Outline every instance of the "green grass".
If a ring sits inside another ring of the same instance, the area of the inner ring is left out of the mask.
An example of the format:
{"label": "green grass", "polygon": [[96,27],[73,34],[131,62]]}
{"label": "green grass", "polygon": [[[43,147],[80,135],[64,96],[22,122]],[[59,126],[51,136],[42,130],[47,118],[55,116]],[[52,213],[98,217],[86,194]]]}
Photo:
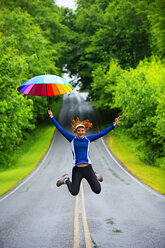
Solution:
{"label": "green grass", "polygon": [[0,196],[9,190],[25,177],[35,168],[42,158],[48,149],[52,139],[55,128],[52,125],[42,124],[33,132],[32,133],[27,140],[22,146],[21,148],[21,152],[17,153],[18,154],[13,154],[14,158],[13,159],[13,166],[7,169],[1,169],[0,174]]}
{"label": "green grass", "polygon": [[162,194],[165,194],[165,171],[161,168],[150,166],[144,163],[135,155],[134,146],[134,141],[130,139],[126,136],[125,135],[121,135],[121,137],[110,135],[107,140],[107,142],[110,148],[113,153],[124,165],[131,173],[141,180],[141,181]]}
{"label": "green grass", "polygon": [[[19,149],[20,150],[15,153],[11,154],[11,156],[13,156],[12,162],[12,166],[6,169],[7,168],[1,168],[0,171],[0,195],[2,195],[14,187],[17,183],[28,175],[38,164],[48,149],[51,143],[51,142],[55,129],[54,125],[51,122],[51,120],[48,120],[44,123],[40,125],[32,132],[24,143]],[[55,115],[55,118],[57,118],[60,108],[61,104],[61,101],[55,104],[56,111],[53,111]]]}

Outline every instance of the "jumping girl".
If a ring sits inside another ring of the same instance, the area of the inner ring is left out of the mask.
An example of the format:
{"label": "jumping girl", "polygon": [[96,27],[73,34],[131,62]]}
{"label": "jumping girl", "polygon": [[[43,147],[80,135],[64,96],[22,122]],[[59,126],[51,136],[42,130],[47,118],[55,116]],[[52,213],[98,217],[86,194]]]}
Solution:
{"label": "jumping girl", "polygon": [[68,174],[63,175],[61,179],[58,180],[56,184],[59,188],[62,184],[66,184],[69,190],[72,195],[77,195],[79,192],[80,184],[82,179],[85,178],[88,182],[93,192],[97,194],[99,194],[101,190],[101,186],[99,182],[103,181],[103,180],[102,176],[95,172],[93,170],[89,156],[89,147],[91,142],[96,140],[105,135],[117,126],[121,117],[121,116],[118,117],[113,125],[96,134],[88,136],[85,136],[85,132],[91,127],[92,127],[92,123],[88,120],[80,121],[78,117],[76,121],[74,119],[72,126],[74,130],[74,133],[76,133],[76,136],[73,135],[69,133],[61,127],[57,121],[53,116],[51,110],[48,110],[48,114],[51,119],[56,127],[60,132],[71,144],[73,156],[72,183],[70,180]]}

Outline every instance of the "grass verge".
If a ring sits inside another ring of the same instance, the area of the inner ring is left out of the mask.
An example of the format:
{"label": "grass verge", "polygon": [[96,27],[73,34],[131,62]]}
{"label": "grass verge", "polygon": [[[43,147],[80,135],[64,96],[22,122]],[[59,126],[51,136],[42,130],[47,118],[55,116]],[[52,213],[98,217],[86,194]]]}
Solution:
{"label": "grass verge", "polygon": [[[55,129],[55,128],[53,124],[51,124],[51,120],[47,120],[42,124],[37,127],[29,136],[22,146],[20,147],[19,152],[10,155],[13,156],[12,163],[14,165],[6,169],[1,167],[0,172],[0,196],[2,195],[14,187],[17,183],[28,175],[38,164],[48,149],[50,145]],[[57,117],[60,109],[61,103],[61,101],[57,102],[59,103],[55,103],[56,110],[52,112],[54,112],[56,119]]]}
{"label": "grass verge", "polygon": [[107,142],[112,152],[124,165],[132,174],[138,178],[145,184],[146,184],[155,190],[165,195],[165,171],[161,168],[150,166],[146,164],[139,160],[135,154],[134,150],[133,152],[134,141],[130,139],[124,135],[121,135],[120,137],[113,135],[109,135],[108,139],[107,137]]}

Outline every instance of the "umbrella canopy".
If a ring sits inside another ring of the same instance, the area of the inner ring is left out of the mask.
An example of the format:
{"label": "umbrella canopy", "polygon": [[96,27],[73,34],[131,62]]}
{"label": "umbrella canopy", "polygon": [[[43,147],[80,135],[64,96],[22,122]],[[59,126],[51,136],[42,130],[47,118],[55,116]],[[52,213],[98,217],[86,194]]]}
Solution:
{"label": "umbrella canopy", "polygon": [[73,87],[68,83],[61,77],[54,75],[39,75],[28,80],[20,86],[18,87],[18,91],[24,94],[30,95],[41,96],[52,96],[64,94],[69,92],[73,90]]}

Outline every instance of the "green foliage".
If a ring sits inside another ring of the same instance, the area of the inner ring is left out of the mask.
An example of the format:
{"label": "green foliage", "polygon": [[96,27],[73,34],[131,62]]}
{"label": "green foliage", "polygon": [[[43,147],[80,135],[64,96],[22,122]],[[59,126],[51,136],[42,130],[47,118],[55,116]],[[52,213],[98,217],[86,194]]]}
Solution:
{"label": "green foliage", "polygon": [[95,56],[94,57],[89,53],[88,49],[91,42],[91,38],[100,25],[100,22],[102,18],[102,11],[98,4],[95,3],[95,1],[78,1],[77,3],[78,7],[76,11],[76,15],[74,15],[74,23],[70,38],[69,45],[71,44],[70,49],[68,52],[67,67],[71,73],[72,74],[77,74],[81,77],[81,81],[83,85],[83,88],[89,88],[92,81],[92,78],[91,73],[94,68],[96,68],[96,64],[98,60],[100,59]]}
{"label": "green foliage", "polygon": [[153,52],[153,54],[155,54],[163,58],[165,57],[165,48],[164,44],[165,32],[165,1],[163,0],[155,0],[154,2],[149,5],[148,18],[150,22],[151,28],[150,30],[151,34],[151,45]]}
{"label": "green foliage", "polygon": [[0,50],[4,52],[0,54],[0,76],[1,74],[0,83],[0,159],[0,164],[4,164],[8,159],[9,152],[16,148],[18,144],[23,140],[23,134],[24,130],[30,130],[34,128],[34,126],[31,122],[33,115],[33,102],[22,96],[18,94],[16,90],[18,83],[21,78],[24,79],[26,78],[26,73],[28,72],[28,68],[26,60],[26,56],[20,56],[16,50],[11,47],[7,46],[8,40],[7,38],[0,36]]}
{"label": "green foliage", "polygon": [[[50,42],[44,38],[41,28],[35,24],[33,18],[26,12],[22,12],[21,8],[18,8],[12,11],[6,10],[8,9],[3,10],[3,21],[2,30],[3,34],[7,37],[7,46],[10,46],[18,52],[18,54],[26,54],[27,61],[29,69],[29,74],[34,75],[43,74],[48,71],[49,72],[58,71],[54,64],[55,58],[56,53],[57,53],[55,49],[52,49]],[[46,67],[45,69],[45,65],[47,65]]]}
{"label": "green foliage", "polygon": [[91,92],[92,98],[94,101],[94,103],[97,108],[104,109],[112,108],[113,96],[115,90],[115,86],[119,76],[123,73],[123,71],[116,61],[112,60],[110,64],[109,70],[107,72],[100,66],[94,71],[93,72],[93,83],[91,84],[92,90]]}
{"label": "green foliage", "polygon": [[[47,102],[46,98],[24,96],[17,91],[17,87],[31,77],[47,73],[52,74],[59,74],[61,69],[56,66],[57,63],[60,64],[55,45],[51,43],[51,38],[47,39],[45,32],[39,24],[39,11],[38,16],[32,17],[30,10],[34,15],[35,10],[31,7],[40,3],[37,1],[14,1],[2,1],[2,7],[0,11],[0,15],[1,19],[0,24],[0,166],[9,166],[10,162],[10,153],[17,149],[17,148],[27,136],[27,133],[34,129],[38,121],[40,121],[45,118],[47,106]],[[44,11],[44,1],[39,1],[43,5],[39,7]],[[53,18],[56,14],[56,22],[59,22],[57,10]],[[42,15],[42,23],[48,19],[47,15],[45,19]],[[50,3],[53,1],[47,1],[47,4]],[[46,5],[45,9],[49,9]],[[51,3],[49,7],[51,8]]]}
{"label": "green foliage", "polygon": [[12,91],[6,98],[6,99],[0,101],[0,159],[1,157],[0,164],[4,165],[10,161],[10,155],[9,157],[10,152],[11,152],[16,149],[19,144],[21,143],[24,136],[25,131],[34,129],[34,125],[30,122],[32,120],[33,116],[32,108],[33,106],[33,102],[29,100],[25,100],[23,96],[18,96],[15,91]]}
{"label": "green foliage", "polygon": [[92,79],[91,75],[101,63],[101,66],[108,70],[111,59],[117,59],[122,69],[128,69],[131,67],[136,68],[136,67],[140,61],[152,55],[157,55],[162,59],[164,55],[164,26],[165,20],[164,9],[164,1],[154,0],[153,1],[143,0],[137,1],[133,0],[113,0],[109,1],[105,0],[77,0],[77,8],[75,16],[75,21],[72,20],[75,33],[71,37],[71,44],[70,49],[68,52],[68,58],[67,62],[69,71],[74,74],[79,73],[84,88],[90,88],[90,84],[92,83]]}
{"label": "green foliage", "polygon": [[140,62],[136,69],[132,68],[128,71],[121,69],[117,62],[111,60],[109,71],[105,72],[100,65],[93,73],[92,95],[96,107],[102,110],[105,109],[109,109],[118,108],[122,113],[123,117],[121,123],[121,127],[124,133],[125,132],[138,141],[138,148],[141,152],[137,155],[144,161],[148,163],[158,165],[156,166],[164,165],[165,147],[165,115],[164,111],[165,107],[165,100],[164,96],[165,92],[165,73],[164,64],[157,58],[153,58],[150,60],[145,60]]}
{"label": "green foliage", "polygon": [[95,106],[101,108],[118,108],[122,111],[123,117],[121,124],[121,129],[128,134],[139,142],[139,146],[138,149],[142,151],[139,155],[143,161],[160,166],[160,162],[164,161],[165,151],[165,113],[164,115],[165,100],[164,96],[165,92],[165,73],[164,64],[158,59],[153,57],[151,60],[145,60],[139,63],[136,69],[130,69],[129,71],[123,70],[118,66],[116,62],[111,63],[109,71],[105,74],[99,67],[94,74],[94,82],[92,85],[93,94],[95,98]]}
{"label": "green foliage", "polygon": [[147,29],[148,25],[146,15],[144,11],[144,6],[139,6],[136,1],[129,1],[131,0],[124,1],[120,1],[117,0],[110,2],[104,13],[103,18],[103,23],[100,27],[95,33],[92,38],[92,47],[98,47],[101,54],[106,52],[107,56],[103,56],[103,62],[106,58],[106,63],[112,56],[119,60],[119,63],[125,68],[129,67],[129,66],[133,67],[137,65],[138,61],[151,54],[149,46],[149,38],[147,33]]}

